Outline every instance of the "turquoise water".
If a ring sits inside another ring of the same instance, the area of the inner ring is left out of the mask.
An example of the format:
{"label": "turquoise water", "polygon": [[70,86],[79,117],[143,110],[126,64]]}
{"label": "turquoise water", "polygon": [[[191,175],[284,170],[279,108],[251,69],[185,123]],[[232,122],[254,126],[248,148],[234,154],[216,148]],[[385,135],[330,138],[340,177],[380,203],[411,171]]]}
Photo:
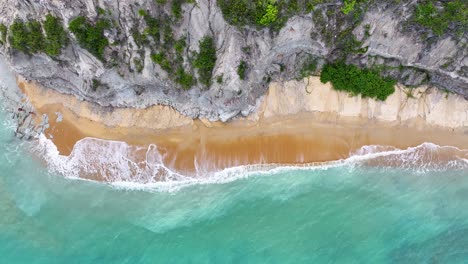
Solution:
{"label": "turquoise water", "polygon": [[172,192],[124,189],[87,181],[67,179],[48,173],[43,164],[27,153],[25,144],[15,139],[11,130],[4,123],[0,128],[0,263],[276,263],[466,263],[468,259],[468,168],[427,170],[423,173],[417,170],[370,167],[349,164],[327,168],[305,170],[293,169],[254,174],[249,177],[221,184],[201,184],[189,186]]}

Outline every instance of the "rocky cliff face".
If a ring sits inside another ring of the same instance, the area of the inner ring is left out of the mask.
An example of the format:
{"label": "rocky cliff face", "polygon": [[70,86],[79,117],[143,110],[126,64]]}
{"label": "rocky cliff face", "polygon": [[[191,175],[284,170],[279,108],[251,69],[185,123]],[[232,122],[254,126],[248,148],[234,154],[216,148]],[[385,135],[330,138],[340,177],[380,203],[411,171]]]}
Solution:
{"label": "rocky cliff face", "polygon": [[[359,4],[359,12],[355,11],[345,15],[342,1],[309,1],[317,3],[310,9],[290,16],[281,27],[273,28],[250,25],[237,26],[227,23],[219,6],[219,1],[211,0],[181,1],[180,19],[171,1],[137,0],[47,0],[3,0],[0,4],[0,23],[8,26],[19,20],[25,21],[32,20],[43,21],[48,13],[58,17],[67,29],[71,20],[79,16],[85,16],[92,24],[102,18],[110,22],[103,33],[109,43],[100,59],[95,56],[78,41],[75,34],[69,33],[70,40],[57,56],[48,56],[45,52],[25,53],[12,48],[11,40],[0,45],[0,51],[7,59],[15,72],[27,79],[36,81],[44,86],[103,106],[116,107],[148,107],[155,104],[170,105],[185,115],[225,121],[240,114],[246,116],[254,110],[260,97],[266,93],[269,82],[303,77],[308,74],[316,74],[324,63],[344,59],[348,63],[379,70],[382,75],[393,77],[403,84],[413,86],[428,84],[468,97],[468,59],[467,30],[457,31],[450,24],[444,34],[436,34],[412,22],[418,1],[372,1]],[[180,70],[199,79],[200,72],[192,66],[200,47],[200,41],[207,36],[213,38],[217,57],[213,70],[211,84],[207,86],[201,82],[193,82],[190,89],[182,89],[179,79]],[[241,63],[245,65],[245,74],[238,74]],[[446,1],[435,1],[437,9]],[[158,39],[149,37],[157,29]],[[154,54],[164,54],[166,58],[157,58]],[[150,28],[155,20],[158,28]]]}

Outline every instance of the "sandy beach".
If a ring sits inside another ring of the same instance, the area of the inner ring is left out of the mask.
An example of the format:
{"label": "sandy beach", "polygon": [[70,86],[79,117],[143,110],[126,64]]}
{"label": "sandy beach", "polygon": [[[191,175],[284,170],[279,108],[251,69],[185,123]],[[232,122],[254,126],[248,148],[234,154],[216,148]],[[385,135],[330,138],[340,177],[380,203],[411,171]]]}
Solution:
{"label": "sandy beach", "polygon": [[[167,106],[156,106],[146,109],[106,109],[39,86],[31,82],[18,81],[19,86],[39,114],[48,114],[50,126],[45,135],[52,140],[62,155],[70,155],[76,143],[87,137],[126,142],[130,145],[146,148],[153,143],[162,153],[163,163],[169,168],[181,173],[190,175],[200,171],[214,171],[240,165],[274,163],[290,164],[320,162],[346,158],[364,145],[379,145],[406,148],[428,142],[468,149],[468,102],[458,96],[424,88],[411,91],[415,94],[409,97],[407,92],[400,88],[384,103],[372,100],[352,97],[335,91],[328,85],[321,84],[315,76],[301,82],[288,82],[284,84],[272,84],[257,112],[247,118],[241,118],[225,124],[203,120],[191,120]],[[144,151],[135,155],[144,155]],[[444,116],[449,111],[451,115]]]}

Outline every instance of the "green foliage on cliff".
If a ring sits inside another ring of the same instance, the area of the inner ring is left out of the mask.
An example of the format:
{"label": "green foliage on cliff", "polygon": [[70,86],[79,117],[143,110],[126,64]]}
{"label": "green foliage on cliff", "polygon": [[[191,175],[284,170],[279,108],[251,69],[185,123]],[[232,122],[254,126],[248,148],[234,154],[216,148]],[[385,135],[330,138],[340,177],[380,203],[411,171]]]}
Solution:
{"label": "green foliage on cliff", "polygon": [[41,24],[36,21],[32,21],[24,22],[20,20],[16,20],[10,27],[10,37],[9,39],[11,47],[17,50],[29,54],[44,51],[45,45],[44,41],[44,37]]}
{"label": "green foliage on cliff", "polygon": [[248,68],[248,65],[247,64],[243,59],[238,66],[237,71],[238,74],[240,79],[243,80],[244,80],[246,76],[246,72]]}
{"label": "green foliage on cliff", "polygon": [[268,26],[272,24],[277,20],[278,16],[278,8],[275,0],[270,0],[266,2],[263,2],[262,10],[264,10],[264,14],[257,17],[257,24],[264,26]]}
{"label": "green foliage on cliff", "polygon": [[222,11],[224,18],[230,23],[238,26],[255,25],[261,27],[267,27],[275,25],[273,24],[284,22],[280,18],[284,17],[283,11],[286,11],[286,8],[283,8],[284,0],[258,0],[254,1],[246,0],[217,0],[217,2]]}
{"label": "green foliage on cliff", "polygon": [[172,73],[172,67],[170,62],[163,52],[159,52],[161,53],[153,54],[151,55],[151,59],[156,63],[164,70],[169,73]]}
{"label": "green foliage on cliff", "polygon": [[468,1],[462,0],[449,1],[445,2],[441,8],[436,7],[433,3],[433,1],[426,0],[416,6],[414,16],[414,21],[418,24],[431,30],[435,34],[440,36],[444,34],[450,26],[457,27],[462,34],[468,30]]}
{"label": "green foliage on cliff", "polygon": [[193,63],[194,68],[198,68],[199,79],[201,83],[207,86],[210,86],[212,77],[212,73],[217,60],[215,44],[213,38],[206,36],[199,42],[199,52],[195,56]]}
{"label": "green foliage on cliff", "polygon": [[[275,30],[279,30],[284,25],[288,18],[293,16],[312,12],[318,5],[328,3],[335,3],[338,1],[330,0],[217,0],[217,3],[221,10],[226,21],[233,25],[241,27],[246,26],[255,26],[261,28],[271,28]],[[343,4],[341,7],[341,11],[346,15],[350,13],[355,14],[361,4],[370,2],[367,0],[343,0]]]}
{"label": "green foliage on cliff", "polygon": [[72,20],[69,24],[69,28],[71,32],[75,35],[78,41],[81,46],[86,49],[92,54],[103,61],[104,52],[105,48],[109,45],[109,41],[104,35],[104,30],[108,29],[112,26],[109,21],[105,19],[98,19],[94,25],[89,22],[84,16],[79,16]]}
{"label": "green foliage on cliff", "polygon": [[27,28],[24,22],[19,20],[15,20],[10,26],[10,38],[9,40],[11,47],[22,52],[27,53],[29,52],[28,43],[28,39],[29,33]]}
{"label": "green foliage on cliff", "polygon": [[193,75],[190,74],[184,71],[183,67],[180,67],[176,72],[175,81],[182,86],[183,89],[187,90],[191,88],[195,83],[196,81]]}
{"label": "green foliage on cliff", "polygon": [[344,4],[341,9],[342,12],[346,15],[352,11],[353,11],[356,4],[356,0],[345,0],[344,3]]}
{"label": "green foliage on cliff", "polygon": [[36,53],[42,51],[44,51],[45,48],[44,37],[41,24],[37,21],[30,21],[26,22],[29,33],[28,31],[28,35],[27,41],[30,53]]}
{"label": "green foliage on cliff", "polygon": [[151,16],[146,13],[144,15],[144,19],[146,23],[147,26],[145,30],[144,29],[144,34],[152,37],[154,42],[157,43],[161,42],[160,41],[160,23],[159,19],[156,18]]}
{"label": "green foliage on cliff", "polygon": [[347,65],[343,63],[338,63],[325,65],[322,71],[320,79],[322,83],[331,82],[335,90],[346,91],[354,95],[361,95],[365,97],[375,98],[383,101],[396,90],[394,86],[397,82],[388,78],[382,78],[378,73],[378,72],[367,69],[360,69],[354,65]]}
{"label": "green foliage on cliff", "polygon": [[61,49],[67,45],[69,40],[66,32],[63,27],[62,22],[58,18],[48,14],[44,23],[44,29],[46,34],[45,41],[45,52],[50,56],[56,56],[60,54]]}
{"label": "green foliage on cliff", "polygon": [[7,35],[8,29],[5,25],[0,23],[0,44],[5,44],[7,39]]}

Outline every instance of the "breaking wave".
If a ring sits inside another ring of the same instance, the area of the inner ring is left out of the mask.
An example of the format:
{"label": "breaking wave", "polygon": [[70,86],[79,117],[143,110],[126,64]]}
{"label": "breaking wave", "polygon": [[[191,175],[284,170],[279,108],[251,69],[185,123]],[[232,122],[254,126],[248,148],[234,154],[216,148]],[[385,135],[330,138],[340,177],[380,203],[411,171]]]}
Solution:
{"label": "breaking wave", "polygon": [[431,171],[460,170],[468,169],[468,150],[462,150],[455,147],[441,146],[430,143],[424,143],[418,146],[405,149],[383,146],[365,146],[350,154],[350,158],[333,161],[301,164],[257,164],[241,166],[207,172],[206,169],[197,170],[193,175],[185,175],[170,168],[164,164],[164,150],[155,145],[151,145],[147,148],[128,145],[124,142],[106,140],[91,138],[86,138],[78,142],[69,156],[61,156],[53,142],[42,135],[37,143],[33,148],[33,152],[44,158],[50,171],[70,178],[105,182],[119,188],[129,188],[148,189],[172,191],[188,185],[198,184],[225,183],[255,175],[273,174],[291,170],[324,170],[339,166],[348,166],[350,169],[363,166],[383,168],[395,168],[423,173]]}

